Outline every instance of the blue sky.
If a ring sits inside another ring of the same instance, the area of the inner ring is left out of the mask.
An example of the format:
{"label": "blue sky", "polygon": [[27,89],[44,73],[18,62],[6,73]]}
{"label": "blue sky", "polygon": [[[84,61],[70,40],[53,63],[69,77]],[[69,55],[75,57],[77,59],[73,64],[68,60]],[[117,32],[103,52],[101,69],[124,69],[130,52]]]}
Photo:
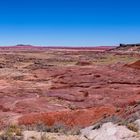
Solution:
{"label": "blue sky", "polygon": [[27,44],[47,46],[89,46],[112,45],[117,45],[120,43],[140,43],[140,0],[0,0],[0,45],[6,45]]}

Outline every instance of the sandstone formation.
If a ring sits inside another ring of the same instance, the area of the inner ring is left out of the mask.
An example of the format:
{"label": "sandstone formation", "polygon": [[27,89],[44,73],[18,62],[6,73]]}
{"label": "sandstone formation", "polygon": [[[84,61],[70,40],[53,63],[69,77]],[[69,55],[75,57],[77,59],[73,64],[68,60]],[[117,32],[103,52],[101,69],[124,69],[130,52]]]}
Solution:
{"label": "sandstone formation", "polygon": [[93,129],[93,126],[86,128],[82,130],[81,131],[82,136],[87,138],[89,140],[139,140],[140,138],[140,134],[139,132],[135,132],[130,130],[125,126],[119,126],[110,122],[104,124],[100,127],[102,128],[97,129]]}

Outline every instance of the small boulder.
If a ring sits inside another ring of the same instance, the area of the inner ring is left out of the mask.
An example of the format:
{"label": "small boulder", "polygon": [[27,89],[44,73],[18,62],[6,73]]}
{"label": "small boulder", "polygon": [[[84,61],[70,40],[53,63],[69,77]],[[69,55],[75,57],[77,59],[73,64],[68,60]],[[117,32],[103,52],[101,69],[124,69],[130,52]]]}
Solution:
{"label": "small boulder", "polygon": [[136,137],[137,133],[130,130],[125,126],[119,126],[115,124],[114,124],[111,122],[107,123],[106,123],[101,126],[101,128],[93,130],[93,127],[92,126],[81,130],[81,135],[84,136],[90,140],[138,140],[140,139]]}
{"label": "small boulder", "polygon": [[140,132],[140,119],[139,119],[134,122],[134,123],[139,130]]}

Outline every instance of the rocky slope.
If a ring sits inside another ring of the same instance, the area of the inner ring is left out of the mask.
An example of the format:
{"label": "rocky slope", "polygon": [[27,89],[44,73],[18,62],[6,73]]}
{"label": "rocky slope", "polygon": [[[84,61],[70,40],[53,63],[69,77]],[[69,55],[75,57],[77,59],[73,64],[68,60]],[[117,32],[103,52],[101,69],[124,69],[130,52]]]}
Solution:
{"label": "rocky slope", "polygon": [[116,51],[121,52],[129,52],[134,53],[132,52],[139,53],[140,53],[140,45],[135,46],[135,45],[130,46],[132,45],[124,45],[126,46],[121,46],[111,49],[111,51],[115,51],[118,52]]}

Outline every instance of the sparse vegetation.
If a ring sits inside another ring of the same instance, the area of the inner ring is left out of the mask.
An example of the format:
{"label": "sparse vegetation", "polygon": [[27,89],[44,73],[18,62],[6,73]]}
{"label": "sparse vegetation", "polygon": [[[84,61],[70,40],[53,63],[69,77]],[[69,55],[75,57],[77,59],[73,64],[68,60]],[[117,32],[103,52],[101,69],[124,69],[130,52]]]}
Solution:
{"label": "sparse vegetation", "polygon": [[21,126],[21,129],[24,130],[34,131],[41,132],[45,132],[56,133],[60,133],[70,135],[78,135],[80,132],[80,127],[71,127],[67,126],[62,123],[57,123],[51,126],[49,126],[45,124],[40,122],[41,123],[33,124],[34,125]]}
{"label": "sparse vegetation", "polygon": [[20,127],[16,125],[10,125],[9,127],[8,125],[6,129],[5,127],[5,129],[1,135],[0,136],[0,140],[21,140],[22,138],[22,131]]}
{"label": "sparse vegetation", "polygon": [[127,128],[135,132],[138,132],[138,127],[133,123],[128,123],[127,126]]}

